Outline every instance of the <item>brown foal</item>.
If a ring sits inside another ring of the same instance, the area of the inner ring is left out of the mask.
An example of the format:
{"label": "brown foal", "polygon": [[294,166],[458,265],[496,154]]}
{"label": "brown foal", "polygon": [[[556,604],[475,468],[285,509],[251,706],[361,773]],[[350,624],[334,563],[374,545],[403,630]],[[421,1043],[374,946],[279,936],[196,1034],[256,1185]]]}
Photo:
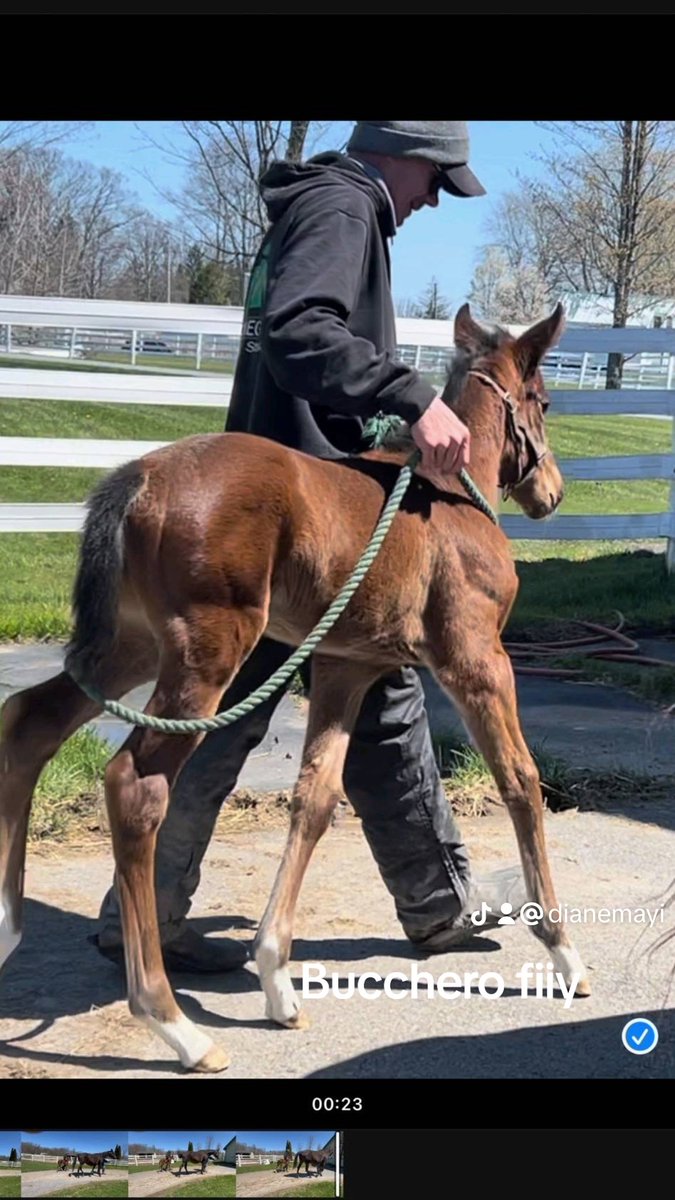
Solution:
{"label": "brown foal", "polygon": [[[168,717],[212,716],[231,681],[262,635],[296,647],[314,627],[350,574],[371,535],[383,504],[414,444],[407,436],[393,446],[338,462],[318,460],[257,436],[225,434],[189,437],[119,468],[101,481],[90,500],[74,594],[75,630],[65,658],[68,672],[92,682],[111,700],[154,678],[157,682],[146,712]],[[417,471],[372,569],[313,659],[308,727],[286,848],[254,946],[269,1017],[285,1027],[302,1028],[306,1023],[288,973],[295,907],[306,867],[340,797],[346,750],[364,695],[376,679],[401,663],[428,667],[451,697],[494,776],[514,823],[529,895],[545,912],[534,930],[568,985],[577,981],[576,994],[589,993],[583,966],[563,927],[547,915],[557,904],[546,853],[539,776],[520,729],[512,669],[500,636],[516,596],[517,579],[507,537],[469,499],[458,480],[427,479]],[[105,782],[123,924],[130,1010],[175,1049],[187,1068],[215,1072],[228,1065],[225,1053],[180,1012],[166,976],[159,939],[154,886],[154,847],[175,778],[204,735],[168,735],[136,727],[107,766]],[[563,496],[562,479],[545,440],[544,415],[549,402],[538,365],[565,326],[561,307],[516,339],[503,330],[485,331],[463,306],[454,323],[457,351],[444,396],[471,430],[471,476],[495,509],[503,487],[533,519],[553,513]],[[80,689],[70,673],[15,694],[5,703],[0,758],[0,962],[20,941],[22,890],[27,828],[32,793],[40,771],[68,737],[101,711]]]}

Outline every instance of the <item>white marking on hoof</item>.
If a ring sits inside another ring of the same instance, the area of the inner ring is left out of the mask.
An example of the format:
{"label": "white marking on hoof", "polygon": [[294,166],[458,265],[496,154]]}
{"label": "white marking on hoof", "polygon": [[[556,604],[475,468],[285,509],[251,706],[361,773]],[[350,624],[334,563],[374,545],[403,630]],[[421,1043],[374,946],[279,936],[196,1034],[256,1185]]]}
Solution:
{"label": "white marking on hoof", "polygon": [[586,970],[579,954],[573,946],[559,945],[548,950],[553,962],[555,970],[560,973],[567,987],[574,987],[574,994],[581,996],[590,995],[590,986],[586,977]]}
{"label": "white marking on hoof", "polygon": [[280,955],[277,937],[269,934],[256,946],[255,957],[262,985],[267,999],[266,1008],[266,1017],[284,1026],[299,1027],[298,1022],[301,1012],[301,1006],[292,984],[287,966],[279,966]]}
{"label": "white marking on hoof", "polygon": [[11,916],[11,912],[8,901],[0,901],[0,971],[21,942],[22,932],[15,929]]}
{"label": "white marking on hoof", "polygon": [[186,1068],[196,1068],[200,1062],[214,1052],[220,1053],[216,1044],[182,1013],[177,1020],[170,1022],[162,1022],[149,1015],[144,1015],[139,1018],[178,1054],[181,1062]]}

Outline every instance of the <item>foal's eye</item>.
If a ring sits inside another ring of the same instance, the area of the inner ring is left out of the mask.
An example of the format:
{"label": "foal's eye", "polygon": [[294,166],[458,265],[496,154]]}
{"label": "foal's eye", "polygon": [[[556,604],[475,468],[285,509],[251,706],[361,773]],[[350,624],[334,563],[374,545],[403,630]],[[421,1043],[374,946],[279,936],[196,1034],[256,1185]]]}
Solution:
{"label": "foal's eye", "polygon": [[528,400],[537,402],[544,413],[547,411],[550,403],[548,396],[544,393],[543,394],[533,389],[528,389],[526,393],[526,397]]}

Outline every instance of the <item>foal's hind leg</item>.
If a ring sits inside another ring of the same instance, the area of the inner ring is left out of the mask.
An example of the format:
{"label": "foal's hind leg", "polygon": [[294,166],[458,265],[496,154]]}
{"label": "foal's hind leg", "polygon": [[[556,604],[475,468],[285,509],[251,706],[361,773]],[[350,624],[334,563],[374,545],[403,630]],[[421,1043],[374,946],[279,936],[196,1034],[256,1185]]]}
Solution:
{"label": "foal's hind leg", "polygon": [[543,805],[538,771],[523,737],[519,720],[513,669],[499,638],[479,650],[473,644],[462,657],[463,647],[453,646],[453,665],[435,671],[437,678],[457,703],[469,730],[491,769],[515,827],[528,894],[543,910],[542,920],[531,930],[546,945],[554,964],[568,985],[575,983],[576,995],[590,995],[590,987],[581,958],[571,942],[562,923],[553,921],[549,914],[558,907],[546,850],[543,817]]}
{"label": "foal's hind leg", "polygon": [[256,961],[267,1000],[266,1013],[267,1017],[289,1028],[305,1028],[308,1024],[292,985],[287,965],[291,946],[294,914],[302,881],[316,843],[329,825],[334,808],[343,792],[342,774],[350,736],[366,692],[381,672],[366,665],[315,656],[312,665],[312,683],[308,724],[300,774],[293,795],[290,830],[284,854],[263,919],[254,943]]}
{"label": "foal's hind leg", "polygon": [[[168,807],[170,789],[180,769],[204,737],[204,733],[178,735],[137,728],[109,764],[106,773],[106,793],[116,864],[116,880],[121,912],[130,1010],[177,1052],[184,1066],[203,1071],[220,1071],[229,1064],[226,1054],[183,1015],[174,998],[165,972],[160,943],[155,890],[155,851],[157,834]],[[182,718],[213,716],[226,687],[259,637],[265,622],[261,611],[251,613],[219,614],[216,627],[195,611],[184,621],[176,621],[163,657],[157,685],[146,711],[156,716]]]}
{"label": "foal's hind leg", "polygon": [[[82,725],[99,714],[102,709],[83,693],[68,674],[62,672],[49,680],[8,697],[2,712],[2,735],[0,741],[0,968],[20,943],[24,867],[27,832],[33,791],[42,770],[64,742]],[[152,639],[121,632],[114,658],[101,664],[100,685],[107,698],[115,699],[152,677],[156,669],[156,648]]]}

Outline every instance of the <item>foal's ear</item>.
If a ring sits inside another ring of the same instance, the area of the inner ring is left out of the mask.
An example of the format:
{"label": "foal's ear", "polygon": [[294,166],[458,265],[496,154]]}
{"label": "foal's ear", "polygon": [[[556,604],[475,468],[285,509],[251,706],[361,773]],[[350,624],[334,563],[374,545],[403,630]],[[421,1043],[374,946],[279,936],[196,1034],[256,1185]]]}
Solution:
{"label": "foal's ear", "polygon": [[454,327],[454,338],[455,346],[464,350],[474,356],[486,348],[487,336],[487,331],[474,320],[471,314],[469,304],[465,303],[458,310],[455,316]]}
{"label": "foal's ear", "polygon": [[562,304],[558,303],[553,313],[530,328],[515,341],[513,353],[523,381],[529,378],[534,374],[542,360],[550,348],[558,343],[565,329],[565,316]]}

